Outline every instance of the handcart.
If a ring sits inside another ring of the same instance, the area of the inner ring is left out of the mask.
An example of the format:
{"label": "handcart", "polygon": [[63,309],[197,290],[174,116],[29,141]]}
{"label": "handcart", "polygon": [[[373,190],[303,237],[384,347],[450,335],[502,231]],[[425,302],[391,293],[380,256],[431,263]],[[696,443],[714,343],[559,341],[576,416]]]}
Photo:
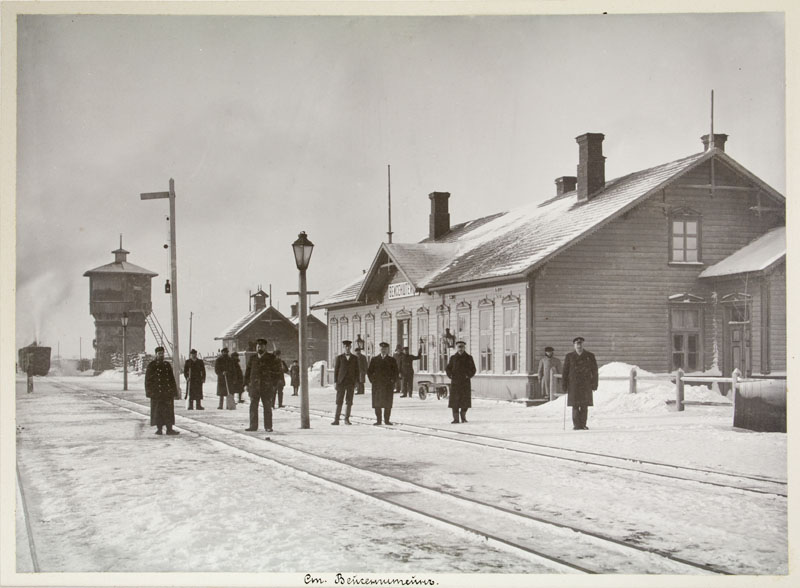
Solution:
{"label": "handcart", "polygon": [[423,380],[418,382],[418,392],[420,399],[425,399],[430,394],[435,394],[437,399],[446,398],[449,396],[449,383],[436,383],[432,381]]}

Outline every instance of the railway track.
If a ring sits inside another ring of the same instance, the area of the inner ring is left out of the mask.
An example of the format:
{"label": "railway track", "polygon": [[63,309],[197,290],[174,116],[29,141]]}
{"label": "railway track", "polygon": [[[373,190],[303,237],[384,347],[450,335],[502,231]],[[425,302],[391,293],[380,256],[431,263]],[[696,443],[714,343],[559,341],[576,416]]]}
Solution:
{"label": "railway track", "polygon": [[[397,475],[386,474],[300,449],[280,440],[282,434],[270,434],[269,440],[200,419],[176,413],[176,427],[253,459],[286,468],[343,492],[354,493],[433,524],[468,533],[474,538],[538,563],[553,572],[566,573],[730,574],[734,572],[705,562],[694,562],[661,550],[650,548],[571,525],[558,523],[481,500],[462,496],[437,487],[429,487]],[[87,395],[143,418],[149,415],[149,406],[101,391],[80,389],[59,382],[58,387]]]}
{"label": "railway track", "polygon": [[[569,449],[531,442],[510,440],[482,434],[404,423],[395,420],[390,430],[406,433],[428,436],[434,438],[534,456],[555,459],[661,477],[689,483],[697,483],[755,493],[788,497],[788,482],[765,477],[736,474],[708,469],[690,467],[617,456],[575,449]],[[309,412],[315,416],[333,419],[333,411],[316,409]],[[351,415],[351,421],[372,425],[374,419]],[[300,412],[296,407],[285,407],[281,410]]]}

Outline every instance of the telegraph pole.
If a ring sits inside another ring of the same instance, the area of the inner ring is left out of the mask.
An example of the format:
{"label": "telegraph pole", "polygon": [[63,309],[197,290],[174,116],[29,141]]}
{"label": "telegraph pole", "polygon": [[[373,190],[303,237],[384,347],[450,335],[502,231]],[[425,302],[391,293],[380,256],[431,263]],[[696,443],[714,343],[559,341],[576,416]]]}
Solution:
{"label": "telegraph pole", "polygon": [[[172,355],[172,364],[176,385],[180,382],[180,375],[181,371],[179,366],[180,356],[179,346],[178,311],[177,266],[176,241],[176,215],[174,179],[170,178],[169,183],[169,192],[142,193],[139,197],[143,200],[169,198],[170,243],[171,279],[171,299],[173,344]],[[180,389],[177,385],[175,398],[180,399]]]}

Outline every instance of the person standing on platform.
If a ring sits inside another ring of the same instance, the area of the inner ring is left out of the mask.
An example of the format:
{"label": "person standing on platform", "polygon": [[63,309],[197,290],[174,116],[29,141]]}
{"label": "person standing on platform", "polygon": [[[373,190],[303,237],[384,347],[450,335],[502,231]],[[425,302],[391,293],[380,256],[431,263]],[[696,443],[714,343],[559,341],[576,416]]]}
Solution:
{"label": "person standing on platform", "polygon": [[593,405],[593,392],[598,388],[598,369],[595,357],[592,353],[583,348],[584,337],[575,337],[573,341],[574,350],[566,355],[563,366],[562,383],[563,389],[567,394],[567,405],[572,407],[573,430],[587,430],[588,407]]}
{"label": "person standing on platform", "polygon": [[369,364],[367,374],[372,385],[372,406],[375,411],[377,421],[373,425],[382,425],[382,419],[381,410],[383,410],[383,422],[387,425],[392,425],[390,418],[393,401],[394,386],[398,378],[399,370],[395,359],[389,355],[390,343],[380,342],[380,354],[372,358]]}
{"label": "person standing on platform", "polygon": [[467,423],[466,414],[471,405],[471,378],[476,374],[476,368],[473,358],[466,351],[466,342],[457,340],[456,344],[457,352],[451,356],[446,369],[446,374],[451,380],[448,406],[452,409],[453,424]]}
{"label": "person standing on platform", "polygon": [[[276,392],[275,396],[277,400],[278,407],[283,407],[283,390],[285,386],[285,381],[284,374],[288,373],[288,368],[286,364],[282,359],[280,350],[276,350],[274,354],[281,367],[281,376],[276,383]],[[273,401],[273,408],[275,408],[275,398]]]}
{"label": "person standing on platform", "polygon": [[250,407],[249,411],[250,425],[245,431],[258,431],[258,406],[260,401],[263,406],[264,424],[266,432],[272,432],[272,405],[277,379],[283,376],[280,366],[274,355],[266,351],[267,339],[259,338],[257,342],[257,353],[248,361],[244,377],[244,381],[250,398]]}
{"label": "person standing on platform", "polygon": [[339,425],[339,421],[343,404],[346,403],[345,424],[350,425],[351,423],[349,419],[351,412],[355,387],[359,379],[359,366],[357,357],[351,353],[352,342],[345,339],[342,343],[345,351],[336,357],[334,375],[334,380],[336,387],[336,410],[334,419],[331,425]]}
{"label": "person standing on platform", "polygon": [[[237,394],[238,396],[238,403],[242,403],[243,385],[243,373],[241,367],[238,351],[231,354],[231,372],[228,381],[230,393],[234,399]],[[235,408],[235,401],[232,407],[228,405],[228,409]]]}
{"label": "person standing on platform", "polygon": [[362,348],[358,345],[355,349],[355,355],[358,362],[359,370],[359,377],[355,394],[365,394],[365,384],[368,368],[368,364],[367,357],[362,352]]}
{"label": "person standing on platform", "polygon": [[413,382],[414,374],[413,361],[420,359],[422,349],[418,350],[418,355],[410,355],[408,347],[404,347],[401,356],[401,361],[399,365],[401,385],[401,397],[413,397]]}
{"label": "person standing on platform", "polygon": [[393,356],[398,368],[398,375],[394,384],[394,393],[400,393],[401,389],[401,382],[400,369],[402,362],[403,349],[401,344],[398,344],[395,349]]}
{"label": "person standing on platform", "polygon": [[217,396],[219,397],[218,410],[223,409],[223,404],[228,393],[229,384],[227,377],[230,373],[232,369],[232,362],[230,357],[228,348],[226,347],[221,350],[221,355],[216,358],[215,365],[215,372],[217,376]]}
{"label": "person standing on platform", "polygon": [[560,360],[554,356],[554,348],[548,345],[545,349],[545,355],[540,361],[538,368],[538,375],[541,393],[544,398],[551,399],[552,394],[557,390],[551,390],[551,368],[555,368],[555,373],[560,374],[562,370],[562,365]]}
{"label": "person standing on platform", "polygon": [[197,357],[197,351],[193,348],[190,352],[190,358],[186,360],[183,373],[186,380],[188,389],[187,393],[188,397],[188,410],[193,410],[196,402],[197,410],[204,410],[201,401],[203,398],[203,387],[206,377],[206,372],[204,362]]}
{"label": "person standing on platform", "polygon": [[148,364],[145,374],[145,396],[150,399],[150,425],[158,427],[155,434],[163,435],[162,428],[166,426],[166,435],[179,435],[178,431],[172,430],[175,422],[174,405],[175,396],[178,391],[171,364],[164,360],[164,347],[160,346],[155,348],[155,359]]}
{"label": "person standing on platform", "polygon": [[298,396],[298,391],[300,383],[300,372],[299,367],[298,360],[293,360],[292,364],[289,369],[291,386],[293,387],[293,392],[292,396]]}
{"label": "person standing on platform", "polygon": [[33,378],[34,374],[34,370],[33,359],[32,354],[28,354],[27,359],[26,371],[27,389],[27,393],[33,393],[34,389],[34,382]]}

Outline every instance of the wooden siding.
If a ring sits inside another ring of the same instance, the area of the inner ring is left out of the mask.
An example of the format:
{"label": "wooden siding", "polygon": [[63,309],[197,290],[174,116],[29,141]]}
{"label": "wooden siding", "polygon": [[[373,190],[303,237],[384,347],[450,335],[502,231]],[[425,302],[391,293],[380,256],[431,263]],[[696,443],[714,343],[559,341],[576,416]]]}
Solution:
{"label": "wooden siding", "polygon": [[[711,286],[699,283],[697,277],[704,268],[727,257],[771,228],[784,222],[778,214],[758,216],[748,208],[756,204],[755,197],[746,192],[717,189],[713,197],[708,192],[680,187],[687,184],[708,184],[710,169],[707,165],[684,176],[680,182],[652,197],[623,216],[611,222],[553,259],[535,274],[535,337],[537,347],[552,345],[560,358],[572,348],[571,339],[578,335],[586,337],[586,348],[595,353],[599,364],[618,361],[635,364],[648,371],[665,372],[671,369],[668,296],[686,292],[705,298],[702,329],[702,366],[708,370],[713,362],[714,313],[709,304],[712,298]],[[669,211],[678,208],[689,208],[702,216],[702,264],[669,264]],[[717,162],[714,177],[718,185],[742,185],[736,175]]]}
{"label": "wooden siding", "polygon": [[783,264],[768,276],[770,299],[769,303],[770,313],[770,363],[771,371],[787,371],[787,336],[786,289],[786,278],[785,265]]}

